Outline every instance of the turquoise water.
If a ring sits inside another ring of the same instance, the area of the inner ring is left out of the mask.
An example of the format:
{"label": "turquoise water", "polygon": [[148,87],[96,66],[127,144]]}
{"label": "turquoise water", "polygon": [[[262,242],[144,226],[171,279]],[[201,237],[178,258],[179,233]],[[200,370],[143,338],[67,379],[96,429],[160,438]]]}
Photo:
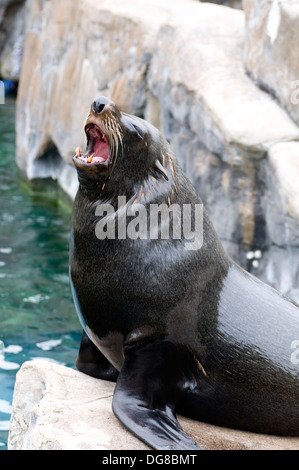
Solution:
{"label": "turquoise water", "polygon": [[15,162],[15,103],[12,101],[0,106],[0,287],[0,450],[6,450],[13,391],[16,373],[23,362],[36,358],[50,359],[73,368],[81,336],[81,328],[74,309],[68,278],[68,249],[71,212],[71,203],[54,182],[46,180],[30,184],[21,177]]}

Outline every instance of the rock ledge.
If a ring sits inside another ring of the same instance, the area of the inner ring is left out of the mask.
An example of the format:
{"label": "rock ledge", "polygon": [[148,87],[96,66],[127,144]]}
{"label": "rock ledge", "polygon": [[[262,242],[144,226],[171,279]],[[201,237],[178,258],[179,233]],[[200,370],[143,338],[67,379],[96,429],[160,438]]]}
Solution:
{"label": "rock ledge", "polygon": [[[13,401],[13,407],[9,437],[8,450],[148,450],[149,448],[125,429],[113,415],[111,406],[114,384],[89,377],[75,370],[49,362],[36,360],[24,363],[17,375]],[[202,449],[211,450],[299,450],[299,438],[286,438],[242,432],[218,427],[179,417],[180,422],[183,427],[196,441]]]}

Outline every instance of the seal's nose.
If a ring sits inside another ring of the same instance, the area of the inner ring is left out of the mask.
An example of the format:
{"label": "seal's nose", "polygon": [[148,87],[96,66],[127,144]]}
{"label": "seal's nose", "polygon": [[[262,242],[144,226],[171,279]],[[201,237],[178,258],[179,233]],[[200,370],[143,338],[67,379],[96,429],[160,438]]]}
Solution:
{"label": "seal's nose", "polygon": [[92,103],[92,109],[95,114],[98,115],[103,111],[105,107],[109,102],[109,101],[106,97],[102,96],[98,98]]}

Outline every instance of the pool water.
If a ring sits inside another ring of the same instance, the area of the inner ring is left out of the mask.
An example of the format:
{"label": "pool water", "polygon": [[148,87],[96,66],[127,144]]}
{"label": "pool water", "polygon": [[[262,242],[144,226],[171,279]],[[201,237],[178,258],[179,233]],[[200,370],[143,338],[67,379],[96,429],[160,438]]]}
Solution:
{"label": "pool water", "polygon": [[74,309],[68,277],[68,256],[69,234],[72,204],[55,182],[46,180],[30,183],[21,177],[15,162],[15,101],[10,101],[0,107],[0,450],[6,450],[15,376],[23,362],[37,358],[54,361],[73,368],[81,337],[81,328]]}

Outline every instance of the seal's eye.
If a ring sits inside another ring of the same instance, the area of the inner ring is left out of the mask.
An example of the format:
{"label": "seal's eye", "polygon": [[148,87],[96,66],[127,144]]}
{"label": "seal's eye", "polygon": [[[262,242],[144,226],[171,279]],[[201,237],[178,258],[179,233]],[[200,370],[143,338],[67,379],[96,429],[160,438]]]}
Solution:
{"label": "seal's eye", "polygon": [[121,120],[122,125],[125,130],[130,133],[132,137],[136,137],[139,139],[144,140],[144,139],[148,133],[148,129],[146,123],[140,118],[122,113]]}
{"label": "seal's eye", "polygon": [[137,125],[133,124],[133,126],[135,130],[137,135],[140,139],[144,139],[145,134],[143,130],[139,127]]}

